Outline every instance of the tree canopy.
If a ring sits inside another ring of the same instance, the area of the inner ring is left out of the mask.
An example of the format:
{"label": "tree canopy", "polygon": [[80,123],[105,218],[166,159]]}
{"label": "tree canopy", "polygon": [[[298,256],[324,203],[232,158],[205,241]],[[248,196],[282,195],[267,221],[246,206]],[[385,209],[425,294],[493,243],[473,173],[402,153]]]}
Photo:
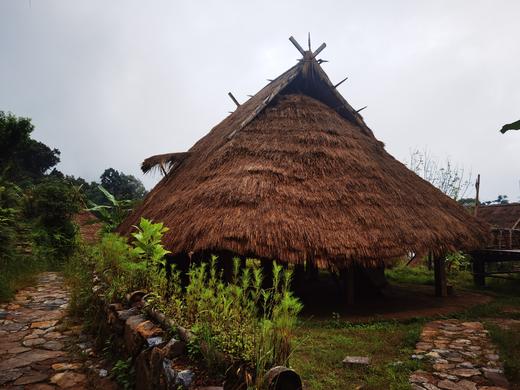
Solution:
{"label": "tree canopy", "polygon": [[31,138],[34,127],[29,118],[17,117],[13,114],[0,111],[0,173],[5,179],[16,182],[31,181],[42,178],[48,171],[59,163],[60,150],[53,149],[42,143]]}

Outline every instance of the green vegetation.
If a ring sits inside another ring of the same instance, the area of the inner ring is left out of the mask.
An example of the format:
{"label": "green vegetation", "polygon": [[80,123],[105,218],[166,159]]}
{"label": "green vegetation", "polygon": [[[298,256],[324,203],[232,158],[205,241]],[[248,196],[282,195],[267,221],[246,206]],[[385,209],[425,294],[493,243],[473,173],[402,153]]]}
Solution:
{"label": "green vegetation", "polygon": [[[66,264],[78,248],[77,228],[73,222],[73,217],[89,199],[102,197],[105,204],[110,204],[112,194],[99,191],[96,183],[84,186],[85,180],[64,175],[54,167],[60,162],[60,151],[31,138],[34,127],[29,119],[0,111],[0,282],[0,300],[8,300],[16,290],[29,282],[34,274],[43,270],[59,268]],[[131,206],[145,194],[143,184],[133,177],[109,168],[101,175],[101,183],[115,193],[128,196],[133,202],[117,201],[117,207],[111,206],[113,226],[122,220]]]}
{"label": "green vegetation", "polygon": [[[97,315],[91,292],[92,282],[88,277],[93,271],[102,279],[106,286],[103,293],[109,302],[122,301],[127,293],[137,290],[149,291],[149,303],[167,314],[175,323],[191,330],[197,336],[188,348],[192,356],[202,357],[209,369],[217,375],[222,375],[226,367],[223,363],[238,362],[255,378],[261,379],[265,370],[277,365],[288,365],[291,354],[293,332],[302,306],[290,291],[291,272],[273,262],[272,288],[263,288],[264,282],[261,269],[252,260],[247,267],[242,267],[239,259],[235,260],[232,280],[227,282],[216,266],[217,258],[213,257],[210,263],[193,264],[188,273],[188,282],[183,290],[179,271],[174,270],[166,277],[164,256],[168,253],[161,244],[162,235],[168,230],[160,223],[154,223],[142,218],[129,244],[125,238],[112,233],[105,234],[99,244],[72,259],[67,273],[74,287],[71,308],[72,313],[87,313],[93,317]],[[90,325],[94,324],[96,318],[90,318]]]}
{"label": "green vegetation", "polygon": [[[377,322],[369,324],[351,324],[337,318],[330,321],[323,321],[311,320],[305,322],[297,328],[295,341],[296,347],[292,358],[293,367],[302,377],[306,386],[311,389],[354,389],[363,385],[363,389],[409,389],[408,378],[411,372],[421,367],[420,363],[410,358],[420,333],[423,322],[417,321],[408,324],[395,322]],[[370,366],[344,367],[342,361],[347,355],[356,356],[370,356],[371,362]]]}

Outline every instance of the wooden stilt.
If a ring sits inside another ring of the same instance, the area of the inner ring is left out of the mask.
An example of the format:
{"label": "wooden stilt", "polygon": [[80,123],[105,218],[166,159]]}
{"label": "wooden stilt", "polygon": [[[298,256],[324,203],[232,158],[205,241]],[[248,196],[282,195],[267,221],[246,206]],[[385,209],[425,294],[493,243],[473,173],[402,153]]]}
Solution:
{"label": "wooden stilt", "polygon": [[473,272],[474,284],[479,287],[485,287],[485,264],[482,258],[477,255],[473,255]]}
{"label": "wooden stilt", "polygon": [[348,306],[354,305],[355,298],[354,294],[355,290],[355,285],[354,281],[355,277],[355,267],[351,267],[347,269],[340,269],[340,278],[343,285],[343,289]]}
{"label": "wooden stilt", "polygon": [[434,258],[434,265],[435,287],[435,295],[439,297],[445,297],[448,295],[447,292],[446,271],[445,264],[445,260],[444,256],[440,255],[436,255]]}
{"label": "wooden stilt", "polygon": [[350,306],[354,304],[355,300],[355,270],[352,266],[347,272],[346,277],[347,275],[346,292],[347,304]]}
{"label": "wooden stilt", "polygon": [[263,286],[264,288],[268,288],[272,287],[273,277],[273,261],[269,259],[262,259],[260,260],[261,264],[263,277]]}

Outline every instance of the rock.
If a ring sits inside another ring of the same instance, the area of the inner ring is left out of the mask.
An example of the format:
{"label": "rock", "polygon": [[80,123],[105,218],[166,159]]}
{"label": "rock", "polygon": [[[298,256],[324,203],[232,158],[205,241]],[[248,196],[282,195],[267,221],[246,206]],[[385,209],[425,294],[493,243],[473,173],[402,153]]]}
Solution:
{"label": "rock", "polygon": [[458,387],[458,384],[450,380],[445,379],[440,381],[437,384],[438,387],[442,389],[455,390],[460,390],[460,387]]}
{"label": "rock", "polygon": [[51,321],[45,321],[33,322],[31,325],[31,329],[37,328],[42,329],[46,329],[55,326],[58,322],[58,320],[53,320]]}
{"label": "rock", "polygon": [[451,370],[450,369],[449,374],[454,375],[460,377],[467,378],[478,375],[481,375],[481,371],[477,369],[464,368],[460,368],[458,369]]}
{"label": "rock", "polygon": [[61,388],[78,388],[86,383],[86,376],[83,374],[71,372],[65,371],[67,372],[62,372],[58,373],[51,377],[50,382],[57,385]]}
{"label": "rock", "polygon": [[0,386],[5,384],[5,383],[13,381],[17,379],[21,376],[23,375],[23,371],[19,370],[13,370],[15,369],[11,370],[7,370],[0,372]]}
{"label": "rock", "polygon": [[370,363],[370,359],[369,357],[357,356],[348,356],[344,358],[342,362],[344,366],[350,366],[365,365],[369,365]]}
{"label": "rock", "polygon": [[182,341],[173,338],[162,348],[162,352],[166,358],[171,359],[183,355],[185,352],[186,347],[186,343]]}
{"label": "rock", "polygon": [[59,371],[78,370],[82,368],[82,367],[81,363],[54,363],[56,364],[52,364],[51,368],[55,371]]}
{"label": "rock", "polygon": [[433,382],[434,380],[433,376],[431,374],[424,371],[416,371],[410,375],[409,381],[412,383],[424,383]]}
{"label": "rock", "polygon": [[501,387],[507,388],[509,387],[509,383],[505,376],[503,374],[495,372],[489,371],[485,371],[483,375],[495,385]]}
{"label": "rock", "polygon": [[151,337],[146,339],[147,347],[150,348],[163,344],[163,338],[159,336],[155,336],[157,337]]}
{"label": "rock", "polygon": [[177,373],[177,376],[175,380],[175,384],[179,386],[179,385],[187,389],[190,387],[195,375],[191,370],[184,370]]}
{"label": "rock", "polygon": [[424,389],[429,390],[438,390],[440,389],[436,386],[430,383],[423,383],[422,386]]}
{"label": "rock", "polygon": [[18,378],[14,383],[14,385],[26,385],[38,382],[40,382],[48,378],[48,376],[44,373],[35,371],[31,371],[31,372],[25,374]]}
{"label": "rock", "polygon": [[26,347],[31,347],[43,344],[45,343],[45,340],[41,338],[36,338],[32,339],[28,339],[23,341],[22,344]]}
{"label": "rock", "polygon": [[461,390],[477,390],[477,385],[473,382],[463,379],[465,380],[462,380],[457,383]]}
{"label": "rock", "polygon": [[175,380],[177,376],[177,372],[172,368],[172,361],[166,358],[165,358],[162,363],[163,367],[163,372],[166,382],[167,388],[173,387],[175,383]]}
{"label": "rock", "polygon": [[105,369],[100,369],[98,375],[103,378],[108,376],[108,371]]}
{"label": "rock", "polygon": [[64,344],[58,341],[56,341],[52,340],[54,341],[49,341],[42,345],[42,348],[55,351],[61,350],[64,348]]}

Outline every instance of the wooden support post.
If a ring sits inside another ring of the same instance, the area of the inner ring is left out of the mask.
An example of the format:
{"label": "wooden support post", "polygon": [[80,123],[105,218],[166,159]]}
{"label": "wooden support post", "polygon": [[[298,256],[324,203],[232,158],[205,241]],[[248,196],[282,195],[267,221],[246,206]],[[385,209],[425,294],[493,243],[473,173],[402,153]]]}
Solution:
{"label": "wooden support post", "polygon": [[294,267],[292,281],[294,282],[292,283],[294,291],[298,292],[302,289],[305,284],[305,269],[304,264],[295,264]]}
{"label": "wooden support post", "polygon": [[443,255],[436,255],[434,258],[434,265],[435,287],[435,295],[438,297],[446,297],[447,295],[446,269],[445,264],[445,259]]}
{"label": "wooden support post", "polygon": [[478,214],[479,200],[480,181],[480,174],[478,174],[475,185],[476,191],[475,202],[474,215],[476,218]]}
{"label": "wooden support post", "polygon": [[479,287],[485,287],[485,264],[483,260],[480,256],[476,255],[473,255],[473,272],[474,284]]}
{"label": "wooden support post", "polygon": [[269,259],[260,259],[262,271],[263,279],[263,286],[264,288],[268,288],[272,287],[273,281],[273,261]]}
{"label": "wooden support post", "polygon": [[355,287],[354,283],[355,277],[355,270],[352,266],[347,272],[346,277],[347,275],[346,286],[346,292],[347,304],[350,306],[354,304],[355,300],[355,295],[354,291]]}
{"label": "wooden support post", "polygon": [[353,305],[355,300],[355,270],[354,266],[349,268],[345,268],[340,270],[340,278],[343,285],[343,289],[348,306]]}

